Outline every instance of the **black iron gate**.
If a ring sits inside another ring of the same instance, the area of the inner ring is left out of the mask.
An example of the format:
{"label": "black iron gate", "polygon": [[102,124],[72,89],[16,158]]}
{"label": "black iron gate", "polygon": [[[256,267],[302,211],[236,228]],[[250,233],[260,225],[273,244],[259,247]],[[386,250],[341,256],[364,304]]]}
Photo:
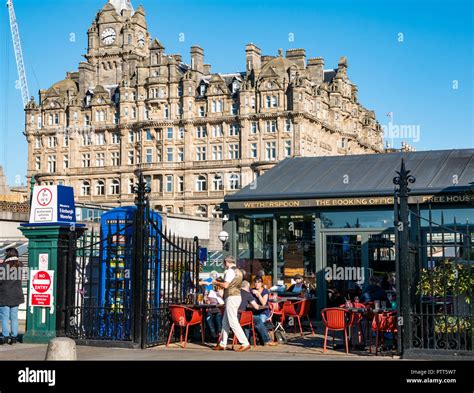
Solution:
{"label": "black iron gate", "polygon": [[395,217],[397,257],[397,291],[399,295],[399,350],[406,357],[414,356],[445,355],[474,356],[473,344],[474,340],[474,249],[473,238],[474,230],[469,222],[456,222],[456,216],[446,224],[444,217],[446,210],[435,209],[430,205],[408,204],[409,184],[416,181],[402,162],[402,168],[393,182],[398,186],[395,193]]}
{"label": "black iron gate", "polygon": [[[169,329],[169,304],[194,302],[199,280],[199,244],[197,236],[192,240],[180,238],[164,228],[157,214],[150,209],[147,195],[150,191],[140,172],[138,182],[134,189],[136,210],[133,220],[121,226],[117,223],[108,226],[105,237],[102,231],[85,232],[71,247],[67,271],[65,322],[66,335],[83,343],[120,346],[129,346],[145,348],[165,343]],[[104,293],[108,302],[100,301]],[[132,232],[132,236],[124,236],[128,232]],[[121,244],[117,239],[124,239]]]}

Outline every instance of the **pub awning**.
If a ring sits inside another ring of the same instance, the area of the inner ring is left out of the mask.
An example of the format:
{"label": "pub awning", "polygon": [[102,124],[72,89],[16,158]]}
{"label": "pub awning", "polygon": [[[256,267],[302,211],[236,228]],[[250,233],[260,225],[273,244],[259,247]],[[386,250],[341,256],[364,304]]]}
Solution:
{"label": "pub awning", "polygon": [[402,159],[404,159],[406,167],[416,179],[416,182],[410,185],[411,195],[468,192],[474,188],[474,149],[451,150],[405,152],[359,155],[287,158],[259,177],[254,185],[249,185],[236,193],[225,197],[225,202],[279,200],[318,198],[331,198],[389,196],[393,195],[394,188],[393,179],[400,168]]}

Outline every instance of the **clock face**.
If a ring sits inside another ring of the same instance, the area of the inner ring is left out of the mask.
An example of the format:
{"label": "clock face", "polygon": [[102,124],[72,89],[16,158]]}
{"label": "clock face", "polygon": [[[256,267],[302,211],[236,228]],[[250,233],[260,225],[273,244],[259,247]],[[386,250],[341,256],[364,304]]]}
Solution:
{"label": "clock face", "polygon": [[116,38],[116,33],[114,29],[112,28],[107,28],[105,29],[104,29],[101,35],[102,41],[105,45],[110,45],[114,43]]}
{"label": "clock face", "polygon": [[140,31],[137,35],[137,39],[138,45],[141,49],[142,48],[145,46],[146,42],[144,34],[141,32]]}

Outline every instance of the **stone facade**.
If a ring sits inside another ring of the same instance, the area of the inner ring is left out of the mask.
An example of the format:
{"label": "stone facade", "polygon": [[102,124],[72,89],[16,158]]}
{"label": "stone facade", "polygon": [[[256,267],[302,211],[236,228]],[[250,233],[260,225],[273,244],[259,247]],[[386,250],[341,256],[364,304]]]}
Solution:
{"label": "stone facade", "polygon": [[336,69],[326,69],[321,57],[307,59],[305,49],[292,49],[274,56],[264,56],[255,44],[246,45],[246,71],[226,74],[211,73],[211,66],[205,63],[203,48],[191,46],[190,65],[183,63],[181,55],[168,55],[161,43],[149,35],[143,7],[134,10],[129,1],[111,0],[97,15],[88,32],[88,51],[76,72],[69,72],[65,79],[40,92],[39,103],[32,100],[26,108],[26,135],[28,142],[28,177],[40,173],[42,184],[54,183],[72,185],[80,202],[113,206],[132,203],[134,199],[131,190],[135,170],[141,169],[151,186],[151,202],[153,207],[167,212],[210,217],[220,217],[219,206],[225,196],[252,182],[255,177],[286,157],[378,153],[383,151],[382,131],[373,111],[365,109],[358,101],[356,85],[349,80],[347,73],[347,60],[342,56]]}

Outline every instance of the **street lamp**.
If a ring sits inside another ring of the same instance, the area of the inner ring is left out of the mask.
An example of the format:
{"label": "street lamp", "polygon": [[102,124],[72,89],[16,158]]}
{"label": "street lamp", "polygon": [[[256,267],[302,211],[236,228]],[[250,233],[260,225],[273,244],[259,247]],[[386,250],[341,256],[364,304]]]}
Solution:
{"label": "street lamp", "polygon": [[229,244],[227,241],[229,238],[229,234],[225,231],[221,231],[218,236],[219,239],[222,243],[222,247],[224,251],[229,251]]}

